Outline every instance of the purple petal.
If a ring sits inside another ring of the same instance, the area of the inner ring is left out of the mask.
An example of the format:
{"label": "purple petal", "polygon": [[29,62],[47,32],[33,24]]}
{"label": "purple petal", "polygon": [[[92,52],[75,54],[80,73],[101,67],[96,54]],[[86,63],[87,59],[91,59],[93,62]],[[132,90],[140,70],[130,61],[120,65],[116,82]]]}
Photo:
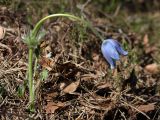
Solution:
{"label": "purple petal", "polygon": [[122,55],[126,56],[128,53],[127,51],[123,50],[123,48],[122,47],[118,47],[116,48],[118,52]]}
{"label": "purple petal", "polygon": [[129,53],[123,49],[121,45],[117,40],[111,39],[107,39],[107,41],[113,45],[115,47],[119,54],[120,52],[120,54],[125,56]]}
{"label": "purple petal", "polygon": [[111,69],[114,69],[116,65],[115,61],[109,56],[107,55],[109,54],[105,54],[103,51],[102,49],[102,51],[103,55],[105,59],[106,59],[109,64]]}
{"label": "purple petal", "polygon": [[106,54],[112,58],[112,59],[119,60],[119,58],[120,60],[119,55],[117,51],[114,46],[110,43],[108,41],[104,40],[102,44],[101,49],[103,48],[104,50],[104,54]]}

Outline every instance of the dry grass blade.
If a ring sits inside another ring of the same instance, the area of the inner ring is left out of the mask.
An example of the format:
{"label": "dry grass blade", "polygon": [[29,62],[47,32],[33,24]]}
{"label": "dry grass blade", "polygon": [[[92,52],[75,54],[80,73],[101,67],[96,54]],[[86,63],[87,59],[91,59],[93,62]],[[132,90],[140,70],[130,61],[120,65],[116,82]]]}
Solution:
{"label": "dry grass blade", "polygon": [[10,49],[7,45],[0,43],[0,47],[7,49],[11,55],[12,52],[11,47]]}
{"label": "dry grass blade", "polygon": [[25,67],[17,68],[19,67],[15,68],[11,68],[8,70],[0,70],[0,73],[4,74],[2,75],[9,74],[13,74],[11,73],[19,71],[23,70],[27,70],[27,68]]}
{"label": "dry grass blade", "polygon": [[130,107],[134,109],[145,116],[146,118],[150,120],[150,117],[148,115],[141,111],[137,108],[132,105],[131,105],[128,103],[122,100],[120,101],[125,105]]}

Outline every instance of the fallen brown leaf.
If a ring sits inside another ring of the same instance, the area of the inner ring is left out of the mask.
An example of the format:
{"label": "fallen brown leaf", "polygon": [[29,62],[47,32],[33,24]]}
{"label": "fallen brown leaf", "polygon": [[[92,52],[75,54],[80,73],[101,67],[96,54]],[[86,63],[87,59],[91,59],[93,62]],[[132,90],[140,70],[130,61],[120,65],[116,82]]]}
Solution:
{"label": "fallen brown leaf", "polygon": [[61,102],[56,103],[52,102],[48,102],[45,108],[47,114],[48,113],[54,113],[56,109],[57,111],[57,109],[62,107],[66,104]]}
{"label": "fallen brown leaf", "polygon": [[39,61],[40,65],[43,65],[41,66],[49,71],[51,71],[54,64],[54,63],[53,59],[45,57],[41,57],[41,59]]}
{"label": "fallen brown leaf", "polygon": [[5,35],[5,31],[6,31],[4,27],[0,26],[0,39],[3,39]]}
{"label": "fallen brown leaf", "polygon": [[72,94],[77,88],[79,85],[80,81],[75,81],[77,82],[73,82],[67,86],[63,89],[63,92]]}
{"label": "fallen brown leaf", "polygon": [[155,109],[155,107],[154,103],[152,103],[145,105],[141,105],[136,108],[141,111],[146,113],[147,112],[151,111]]}
{"label": "fallen brown leaf", "polygon": [[159,65],[155,63],[147,65],[146,64],[145,69],[146,71],[153,74],[157,74],[160,70],[159,69]]}

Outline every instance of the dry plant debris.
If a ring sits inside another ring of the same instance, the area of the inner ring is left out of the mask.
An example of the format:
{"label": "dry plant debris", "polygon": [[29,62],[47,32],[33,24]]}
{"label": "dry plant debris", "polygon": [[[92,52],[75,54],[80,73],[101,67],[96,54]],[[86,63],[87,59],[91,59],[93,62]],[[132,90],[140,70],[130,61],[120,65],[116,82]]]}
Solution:
{"label": "dry plant debris", "polygon": [[[158,50],[148,43],[149,39],[147,34],[144,36],[143,41],[134,33],[126,32],[121,31],[108,20],[97,18],[93,19],[91,15],[93,23],[98,30],[107,37],[113,36],[112,37],[119,40],[119,42],[126,42],[131,52],[136,51],[127,57],[127,59],[123,59],[124,64],[118,64],[118,71],[120,74],[120,78],[124,84],[121,92],[120,93],[115,90],[113,86],[114,78],[110,72],[108,66],[102,56],[100,49],[101,41],[96,38],[89,30],[85,33],[76,29],[77,25],[73,22],[62,19],[57,19],[46,23],[44,27],[48,32],[39,47],[42,49],[40,50],[41,56],[38,62],[38,71],[35,76],[36,81],[41,80],[36,75],[41,73],[44,69],[48,71],[48,77],[46,80],[42,81],[37,92],[36,105],[36,113],[30,113],[27,111],[28,95],[28,88],[26,87],[23,97],[18,95],[18,88],[26,83],[27,61],[28,61],[27,54],[27,48],[21,40],[21,37],[27,29],[27,21],[25,24],[25,15],[20,13],[14,13],[6,8],[7,9],[0,9],[0,78],[0,119],[4,120],[7,119],[38,119],[47,120],[51,119],[62,120],[72,119],[79,120],[99,120],[103,119],[112,120],[121,119],[125,120],[129,119],[133,120],[142,119],[149,119],[158,120],[160,117],[160,96],[156,92],[156,87],[159,80],[159,65],[154,62],[154,51]],[[135,65],[132,59],[135,53],[138,53],[138,58],[139,62]],[[1,26],[7,21],[7,29]],[[79,38],[81,33],[84,37],[84,41]],[[112,26],[103,27],[107,24],[111,24]],[[86,12],[90,11],[88,8]]]}

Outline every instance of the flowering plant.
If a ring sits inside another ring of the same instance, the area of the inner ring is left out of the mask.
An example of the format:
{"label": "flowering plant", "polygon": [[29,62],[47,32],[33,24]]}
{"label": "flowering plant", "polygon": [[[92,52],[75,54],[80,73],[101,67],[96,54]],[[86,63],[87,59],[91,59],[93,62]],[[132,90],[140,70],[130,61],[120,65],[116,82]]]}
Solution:
{"label": "flowering plant", "polygon": [[[94,34],[98,36],[101,40],[103,39],[99,33],[95,30],[89,22],[82,19],[73,15],[67,14],[51,14],[53,15],[49,15],[43,18],[36,24],[34,28],[30,33],[26,35],[22,38],[25,44],[26,43],[28,46],[29,50],[28,71],[28,77],[29,93],[29,105],[30,111],[34,111],[34,107],[35,93],[34,83],[33,76],[33,72],[34,72],[37,70],[35,69],[33,70],[33,64],[32,66],[33,60],[34,52],[37,47],[40,43],[41,38],[44,37],[45,33],[41,31],[40,30],[41,27],[45,20],[50,19],[48,18],[59,17],[66,17],[70,19],[75,21],[79,21],[81,22],[91,29]],[[35,64],[34,69],[37,65],[36,61]],[[37,57],[35,61],[38,59],[38,56],[35,57]]]}

